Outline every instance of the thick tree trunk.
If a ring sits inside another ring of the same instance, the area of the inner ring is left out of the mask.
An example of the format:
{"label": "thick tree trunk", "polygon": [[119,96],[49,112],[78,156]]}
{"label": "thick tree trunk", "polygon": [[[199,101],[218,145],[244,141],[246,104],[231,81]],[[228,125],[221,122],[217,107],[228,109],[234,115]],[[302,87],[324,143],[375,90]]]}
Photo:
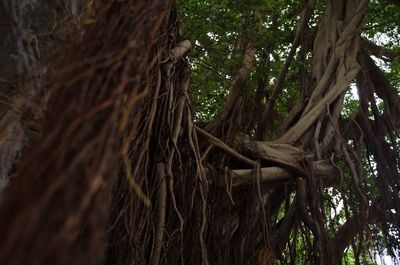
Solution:
{"label": "thick tree trunk", "polygon": [[[314,41],[311,81],[300,84],[303,102],[298,102],[297,107],[282,125],[283,131],[273,142],[265,142],[275,102],[284,86],[285,78],[313,11],[316,1],[308,0],[301,16],[289,54],[259,121],[253,122],[252,135],[245,134],[239,127],[245,124],[243,86],[250,77],[257,52],[253,43],[245,40],[242,65],[233,81],[221,114],[216,120],[200,128],[194,124],[188,92],[191,74],[186,56],[192,44],[183,37],[173,1],[126,1],[87,2],[86,11],[79,16],[74,9],[81,1],[62,1],[81,24],[57,51],[39,66],[38,51],[45,51],[47,47],[37,49],[16,35],[8,35],[17,44],[19,60],[13,61],[0,52],[0,59],[11,63],[17,75],[32,74],[35,82],[21,81],[22,92],[11,99],[24,107],[24,118],[16,119],[18,111],[8,109],[0,121],[7,139],[13,134],[25,142],[35,129],[35,143],[24,156],[1,204],[0,211],[0,264],[94,264],[112,265],[145,264],[274,264],[296,251],[298,235],[302,235],[306,262],[327,265],[340,264],[345,250],[356,236],[362,237],[369,223],[384,221],[398,226],[398,215],[387,213],[398,201],[395,194],[397,167],[385,162],[385,156],[396,162],[396,155],[384,138],[399,126],[399,97],[368,55],[360,49],[360,31],[367,0],[328,1]],[[337,231],[328,231],[324,203],[324,188],[341,185],[344,166],[349,173],[357,199],[354,212]],[[379,204],[366,197],[357,151],[348,149],[341,124],[347,124],[355,138],[361,134],[377,161]],[[346,89],[356,79],[360,95],[359,130],[352,130],[353,121],[342,121],[340,114]],[[0,141],[1,179],[8,175],[24,144],[11,145]],[[373,96],[374,90],[385,102],[386,119],[384,127]],[[370,102],[373,109],[374,123],[365,115]],[[26,27],[20,13],[17,17],[17,29]],[[48,13],[51,5],[43,4],[41,12]],[[35,104],[29,102],[27,94],[35,97]],[[362,42],[367,49],[376,50],[368,43]],[[48,72],[43,70],[44,66],[57,70]],[[17,4],[7,1],[9,7],[16,8]],[[386,52],[385,57],[392,58],[393,54]],[[34,120],[34,125],[22,123]]]}
{"label": "thick tree trunk", "polygon": [[77,27],[83,0],[47,1],[23,1],[5,0],[0,3],[0,94],[2,98],[2,104],[0,108],[0,127],[1,131],[0,150],[0,196],[9,178],[18,163],[23,150],[30,145],[32,138],[40,134],[42,122],[46,110],[48,93],[43,77],[51,73],[52,69],[46,67],[46,57],[50,57],[50,50],[60,43],[64,30],[68,29],[72,31]]}
{"label": "thick tree trunk", "polygon": [[[97,11],[96,22],[86,27],[83,39],[78,43],[64,49],[59,59],[51,64],[59,69],[55,80],[50,86],[52,94],[43,136],[24,158],[19,168],[19,176],[13,180],[0,209],[0,225],[2,232],[0,239],[0,264],[98,264],[102,262],[107,233],[106,225],[109,217],[111,189],[115,182],[125,156],[129,155],[121,144],[121,139],[125,139],[128,127],[130,139],[136,139],[128,147],[135,146],[140,138],[140,128],[147,117],[146,107],[154,94],[155,81],[151,70],[153,65],[158,65],[168,54],[168,49],[175,44],[168,39],[159,39],[169,17],[172,6],[170,2],[153,1],[149,3],[135,4],[130,1],[105,4]],[[136,182],[131,180],[135,192],[139,192]],[[125,178],[133,178],[129,171]]]}

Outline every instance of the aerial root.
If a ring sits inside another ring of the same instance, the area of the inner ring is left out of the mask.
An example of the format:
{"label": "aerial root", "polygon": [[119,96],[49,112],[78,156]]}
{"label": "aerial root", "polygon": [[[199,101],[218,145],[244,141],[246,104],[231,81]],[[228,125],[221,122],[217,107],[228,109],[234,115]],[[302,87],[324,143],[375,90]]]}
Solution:
{"label": "aerial root", "polygon": [[159,263],[160,256],[163,239],[165,223],[165,218],[167,198],[167,188],[165,176],[165,167],[164,163],[157,163],[157,180],[159,185],[158,200],[157,206],[158,208],[158,214],[156,222],[155,239],[154,239],[152,255],[151,254],[152,259],[150,264],[154,265],[158,265]]}

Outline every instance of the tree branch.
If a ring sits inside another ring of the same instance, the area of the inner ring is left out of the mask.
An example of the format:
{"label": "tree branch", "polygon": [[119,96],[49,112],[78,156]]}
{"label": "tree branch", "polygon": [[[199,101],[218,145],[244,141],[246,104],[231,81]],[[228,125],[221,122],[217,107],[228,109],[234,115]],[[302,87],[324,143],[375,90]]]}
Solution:
{"label": "tree branch", "polygon": [[393,60],[400,55],[394,51],[390,49],[380,46],[369,40],[365,38],[361,38],[360,40],[360,44],[361,46],[364,50],[368,50],[371,54],[386,61],[390,61]]}
{"label": "tree branch", "polygon": [[256,162],[240,154],[217,138],[212,135],[208,133],[202,129],[196,126],[195,127],[196,131],[201,135],[206,138],[207,138],[209,142],[213,144],[226,152],[239,160],[246,163],[247,164],[254,166]]}
{"label": "tree branch", "polygon": [[[356,214],[344,223],[336,233],[334,237],[334,241],[336,248],[338,254],[342,255],[347,247],[351,244],[351,242],[357,234],[363,231],[363,227],[362,223],[365,216],[360,214]],[[379,221],[388,222],[392,223],[398,227],[400,226],[400,214],[398,213],[395,214],[391,213],[386,214],[381,212],[377,208],[377,204],[374,202],[373,206],[369,207],[369,215],[367,221],[371,224],[375,223]]]}
{"label": "tree branch", "polygon": [[269,98],[265,109],[262,115],[262,120],[259,124],[257,131],[257,139],[264,140],[265,134],[265,129],[269,118],[273,109],[273,106],[278,96],[281,92],[283,88],[283,84],[286,76],[296,51],[297,47],[299,46],[301,34],[303,34],[304,30],[306,27],[309,19],[315,6],[316,0],[309,0],[306,5],[306,6],[302,12],[301,16],[294,39],[293,38],[292,46],[287,57],[284,65],[280,73],[277,81]]}
{"label": "tree branch", "polygon": [[[323,178],[324,183],[329,186],[336,183],[340,176],[340,172],[327,160],[323,161],[319,161],[313,162],[313,169],[316,175]],[[261,168],[260,182],[269,182],[293,179],[297,175],[292,171],[284,167],[272,166],[270,167],[265,167]],[[235,187],[245,185],[250,185],[256,182],[254,171],[253,169],[235,169],[231,171],[232,182],[232,186]]]}

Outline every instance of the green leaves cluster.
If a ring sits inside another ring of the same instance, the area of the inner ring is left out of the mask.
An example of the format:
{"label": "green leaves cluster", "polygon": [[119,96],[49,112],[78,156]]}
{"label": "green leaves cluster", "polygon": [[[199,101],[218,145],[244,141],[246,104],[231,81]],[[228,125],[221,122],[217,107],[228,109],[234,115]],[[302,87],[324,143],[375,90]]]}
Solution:
{"label": "green leaves cluster", "polygon": [[[256,57],[250,77],[241,89],[246,94],[250,104],[254,104],[257,99],[264,105],[277,79],[289,52],[303,6],[305,1],[269,0],[207,0],[178,0],[179,13],[184,26],[184,36],[192,41],[193,47],[190,57],[193,75],[190,87],[190,94],[196,115],[196,120],[200,122],[210,121],[220,112],[229,88],[242,62],[242,51],[238,42],[245,40],[253,43],[256,48]],[[297,54],[286,76],[283,90],[274,106],[275,123],[272,129],[276,129],[291,110],[300,97],[302,78],[310,78],[313,42],[319,21],[326,1],[318,1],[313,15],[309,22],[307,31],[302,37],[304,51]],[[400,7],[392,4],[388,1],[370,1],[365,17],[362,36],[400,55]],[[346,217],[344,209],[335,209],[335,205],[342,203],[342,194],[349,200],[356,201],[356,191],[352,188],[345,189],[339,190],[333,189],[327,193],[324,207],[329,220],[327,229],[332,234],[342,225]],[[392,85],[400,92],[400,56],[393,60],[379,62]],[[342,118],[354,118],[360,108],[354,84],[346,92]],[[376,197],[376,177],[369,161],[369,154],[365,154],[362,160],[369,196]],[[306,238],[291,236],[296,240],[296,248],[306,256]],[[351,173],[346,170],[346,165],[339,165],[343,170],[343,179],[345,187],[352,187]],[[354,264],[354,249],[348,248],[344,260],[345,264]],[[296,262],[307,262],[307,257],[298,255]],[[262,92],[260,99],[256,98],[256,92],[260,88]],[[350,205],[347,209],[351,215],[356,209]],[[379,111],[383,111],[384,105],[378,101]],[[372,262],[370,257],[363,257],[366,263]],[[328,217],[335,210],[334,218]]]}
{"label": "green leaves cluster", "polygon": [[[254,94],[259,80],[263,79],[265,85],[264,89],[266,94],[273,84],[281,68],[287,54],[302,7],[302,3],[294,3],[290,1],[253,0],[247,1],[186,1],[180,0],[178,4],[180,16],[183,21],[185,36],[191,40],[194,46],[190,56],[193,72],[193,79],[190,86],[192,99],[196,113],[196,118],[201,121],[207,121],[216,116],[219,112],[230,85],[242,63],[242,51],[238,47],[238,42],[242,39],[250,41],[255,45],[257,52],[252,74],[250,79],[242,89],[246,93]],[[292,95],[288,89],[289,96],[297,97],[297,94]]]}

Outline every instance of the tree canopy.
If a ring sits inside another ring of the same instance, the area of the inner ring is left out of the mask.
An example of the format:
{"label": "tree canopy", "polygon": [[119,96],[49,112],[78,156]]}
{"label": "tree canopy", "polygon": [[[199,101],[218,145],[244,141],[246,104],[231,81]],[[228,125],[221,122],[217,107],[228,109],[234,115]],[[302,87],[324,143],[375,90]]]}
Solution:
{"label": "tree canopy", "polygon": [[261,264],[381,264],[383,260],[400,264],[400,1],[347,0],[307,1],[234,0],[122,1],[23,1],[17,4],[10,0],[0,4],[0,22],[14,31],[0,30],[7,37],[0,41],[0,90],[2,101],[0,121],[0,264]]}

